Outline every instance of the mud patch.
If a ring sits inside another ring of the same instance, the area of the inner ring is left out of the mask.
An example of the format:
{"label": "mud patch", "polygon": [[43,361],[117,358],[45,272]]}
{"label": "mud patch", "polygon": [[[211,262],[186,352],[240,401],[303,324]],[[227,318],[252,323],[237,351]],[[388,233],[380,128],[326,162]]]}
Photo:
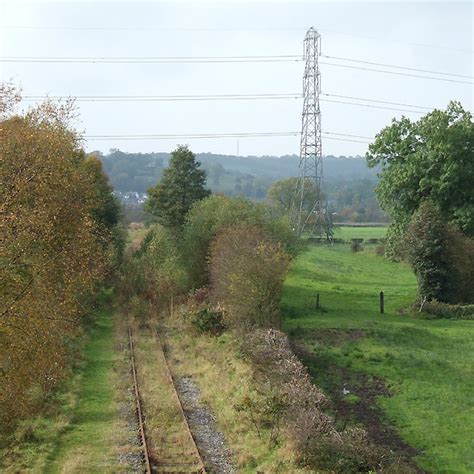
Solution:
{"label": "mud patch", "polygon": [[[308,350],[300,340],[292,340],[293,349],[297,355],[307,367],[311,375],[320,378],[326,374],[331,381],[329,386],[324,389],[330,400],[330,407],[333,412],[337,423],[345,426],[355,422],[361,424],[367,432],[370,439],[378,445],[388,449],[407,460],[410,466],[418,472],[422,472],[411,459],[421,452],[405,442],[391,425],[386,421],[383,411],[377,403],[377,398],[382,396],[387,397],[391,396],[391,392],[382,379],[374,377],[370,377],[363,373],[339,366],[319,357],[317,353]],[[312,335],[308,334],[308,339],[313,340]],[[320,330],[314,332],[322,336]]]}
{"label": "mud patch", "polygon": [[224,437],[216,428],[215,418],[211,412],[199,402],[200,394],[198,387],[190,377],[175,377],[175,383],[177,391],[182,403],[185,414],[201,455],[210,472],[227,473],[234,473],[235,469],[231,460],[231,454],[226,445]]}

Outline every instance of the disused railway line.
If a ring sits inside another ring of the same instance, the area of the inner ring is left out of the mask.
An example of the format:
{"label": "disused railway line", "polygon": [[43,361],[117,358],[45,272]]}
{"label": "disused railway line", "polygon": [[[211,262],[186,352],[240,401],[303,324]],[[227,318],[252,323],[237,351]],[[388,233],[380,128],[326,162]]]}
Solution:
{"label": "disused railway line", "polygon": [[[154,329],[152,329],[158,345],[157,356],[161,358],[165,369],[165,376],[171,387],[175,403],[183,420],[188,440],[187,449],[183,449],[183,453],[176,454],[172,457],[159,456],[151,449],[149,440],[146,433],[145,420],[144,405],[140,395],[132,328],[129,324],[128,329],[130,356],[133,379],[134,391],[136,402],[136,411],[139,428],[139,435],[142,447],[144,458],[145,471],[147,474],[156,473],[194,473],[205,474],[206,471],[204,463],[191,430],[175,385],[175,382],[168,363],[158,332]],[[187,462],[190,456],[194,458],[194,462]]]}
{"label": "disused railway line", "polygon": [[139,390],[138,379],[135,361],[135,359],[133,336],[130,324],[128,327],[129,345],[131,365],[133,380],[133,387],[136,404],[136,414],[139,427],[139,434],[142,446],[144,459],[145,469],[146,474],[151,474],[152,472],[147,439],[145,431],[142,403]]}

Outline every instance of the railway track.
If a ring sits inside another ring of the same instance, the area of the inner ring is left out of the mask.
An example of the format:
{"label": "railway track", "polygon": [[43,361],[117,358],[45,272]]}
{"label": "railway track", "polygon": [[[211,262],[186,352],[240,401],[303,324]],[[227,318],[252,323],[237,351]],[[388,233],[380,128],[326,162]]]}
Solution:
{"label": "railway track", "polygon": [[128,331],[129,339],[130,355],[136,404],[137,419],[139,426],[139,434],[144,456],[145,471],[147,474],[156,473],[199,473],[206,474],[205,466],[188,423],[183,407],[175,386],[175,382],[165,355],[162,344],[157,331],[152,329],[158,345],[157,357],[161,359],[161,364],[164,369],[164,375],[170,386],[175,405],[183,422],[187,442],[185,446],[173,446],[165,446],[164,437],[161,438],[160,455],[151,449],[151,443],[146,431],[145,420],[144,405],[140,395],[139,384],[139,379],[137,371],[135,351],[132,328],[129,324]]}

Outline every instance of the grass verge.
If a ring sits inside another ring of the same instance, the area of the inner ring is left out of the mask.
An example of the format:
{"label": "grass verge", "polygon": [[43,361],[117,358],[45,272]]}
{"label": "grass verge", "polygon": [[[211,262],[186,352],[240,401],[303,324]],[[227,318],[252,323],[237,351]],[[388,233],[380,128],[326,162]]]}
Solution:
{"label": "grass verge", "polygon": [[295,464],[288,444],[283,438],[273,447],[270,442],[270,430],[263,428],[257,430],[248,416],[237,409],[237,403],[253,391],[251,367],[241,358],[238,341],[228,332],[216,337],[193,334],[183,328],[182,323],[175,320],[169,328],[167,342],[170,352],[169,361],[175,373],[180,376],[191,376],[200,389],[202,403],[209,407],[216,417],[217,428],[222,432],[233,455],[233,460],[238,472],[248,473],[261,472],[300,472]]}
{"label": "grass verge", "polygon": [[[363,402],[365,393],[381,411],[381,422],[390,421],[405,441],[419,450],[415,458],[420,467],[432,472],[474,472],[474,452],[471,435],[474,430],[474,365],[474,323],[470,321],[424,320],[410,314],[401,314],[400,309],[406,307],[414,300],[416,292],[416,280],[408,266],[388,261],[369,251],[351,253],[349,247],[337,245],[333,247],[311,247],[296,260],[285,284],[282,308],[285,315],[284,326],[286,331],[312,354],[305,359],[317,385],[336,400],[344,397],[346,405],[357,406]],[[380,291],[384,291],[386,299],[385,314],[379,314],[378,299]],[[316,311],[314,304],[317,292],[320,296],[321,308]],[[357,408],[348,410],[348,414],[357,416]]]}
{"label": "grass verge", "polygon": [[117,472],[117,446],[120,442],[122,423],[116,409],[114,386],[116,382],[113,368],[117,357],[114,347],[114,314],[110,307],[99,312],[85,339],[81,359],[72,376],[63,389],[54,394],[42,415],[34,419],[24,421],[16,431],[14,441],[0,453],[0,471],[5,472],[18,472],[26,470],[33,472],[89,472]]}

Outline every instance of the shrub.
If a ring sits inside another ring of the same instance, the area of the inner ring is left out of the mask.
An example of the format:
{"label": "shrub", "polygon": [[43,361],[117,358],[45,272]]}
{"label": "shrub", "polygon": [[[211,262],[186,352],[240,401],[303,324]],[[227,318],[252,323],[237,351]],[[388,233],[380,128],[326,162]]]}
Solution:
{"label": "shrub", "polygon": [[223,315],[221,311],[212,309],[207,305],[197,310],[194,314],[191,321],[192,325],[201,333],[207,333],[213,335],[217,335],[221,333],[225,328],[224,324]]}
{"label": "shrub", "polygon": [[436,300],[446,303],[470,302],[474,300],[474,290],[471,283],[474,276],[474,244],[473,240],[465,236],[454,226],[445,222],[440,212],[432,203],[425,201],[414,215],[408,227],[406,243],[408,258],[418,279],[420,297],[429,300]]}
{"label": "shrub", "polygon": [[[313,385],[307,370],[292,351],[287,336],[281,332],[273,329],[267,330],[261,329],[248,334],[242,346],[242,352],[252,364],[254,371],[254,380],[257,388],[285,402],[283,406],[279,406],[282,428],[292,442],[296,457],[299,463],[306,468],[340,473],[359,472],[415,472],[411,467],[400,463],[393,453],[372,443],[368,438],[366,431],[361,428],[349,428],[341,432],[336,429],[333,419],[323,412],[326,405],[326,398],[320,390]],[[247,404],[255,411],[255,403],[251,400]]]}
{"label": "shrub", "polygon": [[449,319],[470,320],[474,320],[474,304],[464,305],[457,305],[447,304],[436,301],[428,301],[423,306],[423,312],[431,319]]}
{"label": "shrub", "polygon": [[279,323],[279,310],[278,306],[283,284],[289,261],[288,255],[283,251],[279,244],[272,242],[260,228],[253,226],[226,227],[221,231],[212,244],[210,261],[211,275],[211,301],[215,304],[223,304],[226,319],[231,326],[241,329],[246,329],[256,326],[271,326]]}
{"label": "shrub", "polygon": [[361,251],[363,248],[362,244],[363,240],[364,239],[352,239],[351,246],[351,251],[355,253]]}
{"label": "shrub", "polygon": [[209,283],[209,269],[208,264],[211,242],[222,227],[236,224],[256,226],[263,228],[274,242],[280,242],[284,249],[292,256],[296,255],[299,248],[297,236],[291,231],[287,221],[283,218],[275,216],[273,211],[270,207],[252,202],[243,198],[232,198],[219,195],[215,195],[195,203],[188,214],[186,223],[183,230],[182,250],[189,274],[189,283],[191,288],[199,288]]}
{"label": "shrub", "polygon": [[149,301],[153,308],[157,309],[165,307],[170,304],[173,298],[181,293],[186,286],[186,273],[179,253],[174,235],[170,230],[157,226],[148,232],[140,247],[123,267],[123,294],[126,299],[132,295],[136,295],[145,300]]}

